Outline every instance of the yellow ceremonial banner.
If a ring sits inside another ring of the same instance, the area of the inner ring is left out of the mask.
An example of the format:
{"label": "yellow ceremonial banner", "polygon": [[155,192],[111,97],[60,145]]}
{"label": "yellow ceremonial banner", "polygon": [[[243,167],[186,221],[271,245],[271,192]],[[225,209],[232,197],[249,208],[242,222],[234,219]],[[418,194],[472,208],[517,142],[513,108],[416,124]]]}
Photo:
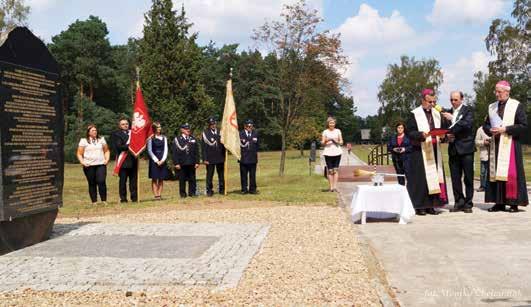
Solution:
{"label": "yellow ceremonial banner", "polygon": [[225,148],[230,151],[239,161],[241,157],[240,148],[240,140],[237,120],[237,116],[235,104],[232,89],[232,80],[227,80],[227,86],[226,97],[224,109],[223,118],[221,128],[221,143],[224,144]]}

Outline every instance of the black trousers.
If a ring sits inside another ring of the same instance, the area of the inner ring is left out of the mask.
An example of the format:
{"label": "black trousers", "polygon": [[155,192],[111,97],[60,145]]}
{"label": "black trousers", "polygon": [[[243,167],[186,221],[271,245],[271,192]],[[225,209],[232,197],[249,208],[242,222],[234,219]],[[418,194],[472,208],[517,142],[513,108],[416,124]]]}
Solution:
{"label": "black trousers", "polygon": [[88,183],[89,190],[89,194],[92,202],[97,202],[97,191],[99,191],[101,201],[107,201],[106,174],[106,165],[97,165],[95,166],[84,167],[83,170]]}
{"label": "black trousers", "polygon": [[[474,191],[473,183],[474,169],[473,171],[474,157],[474,153],[461,155],[450,155],[449,160],[449,167],[451,176],[453,193],[455,201],[455,208],[472,208],[473,206],[472,200]],[[463,194],[463,190],[462,186],[464,182],[465,188],[465,195]]]}
{"label": "black trousers", "polygon": [[[405,170],[404,163],[402,159],[397,159],[392,161],[396,172],[396,174],[405,174]],[[403,176],[397,176],[397,180],[400,185],[405,185],[405,177]]]}
{"label": "black trousers", "polygon": [[119,195],[121,201],[127,201],[127,192],[126,185],[128,179],[129,181],[129,188],[131,200],[135,203],[138,199],[137,194],[137,164],[132,168],[121,168],[119,172]]}
{"label": "black trousers", "polygon": [[[195,165],[181,165],[181,169],[179,171],[179,191],[181,197],[192,196],[196,196],[196,172]],[[188,181],[188,195],[186,192],[186,184]]]}
{"label": "black trousers", "polygon": [[210,164],[206,165],[206,188],[207,194],[211,194],[213,191],[213,179],[215,169],[217,171],[218,179],[218,190],[220,194],[224,193],[224,163],[221,163],[217,164]]}
{"label": "black trousers", "polygon": [[241,188],[242,191],[247,192],[255,192],[257,188],[256,185],[256,171],[257,165],[256,163],[252,164],[248,164],[240,163]]}

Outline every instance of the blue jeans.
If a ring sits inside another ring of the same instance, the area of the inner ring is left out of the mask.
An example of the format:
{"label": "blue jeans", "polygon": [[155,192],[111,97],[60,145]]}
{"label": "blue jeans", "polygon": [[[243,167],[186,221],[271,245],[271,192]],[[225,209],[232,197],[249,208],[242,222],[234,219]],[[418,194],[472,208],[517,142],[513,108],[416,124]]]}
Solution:
{"label": "blue jeans", "polygon": [[487,170],[489,166],[489,165],[488,161],[480,161],[480,188],[486,189],[487,181]]}

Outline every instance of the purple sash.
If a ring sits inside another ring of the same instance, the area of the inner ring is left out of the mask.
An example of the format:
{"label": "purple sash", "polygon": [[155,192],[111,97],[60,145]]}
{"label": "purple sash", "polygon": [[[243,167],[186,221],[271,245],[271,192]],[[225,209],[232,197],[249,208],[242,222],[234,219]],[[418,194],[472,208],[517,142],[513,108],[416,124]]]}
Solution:
{"label": "purple sash", "polygon": [[506,187],[506,197],[507,199],[516,200],[517,198],[518,191],[517,182],[517,174],[515,154],[515,147],[514,140],[511,140],[511,146],[508,173]]}
{"label": "purple sash", "polygon": [[446,188],[446,187],[445,183],[440,183],[440,188],[441,192],[439,197],[440,199],[443,203],[447,203],[448,201],[447,193]]}

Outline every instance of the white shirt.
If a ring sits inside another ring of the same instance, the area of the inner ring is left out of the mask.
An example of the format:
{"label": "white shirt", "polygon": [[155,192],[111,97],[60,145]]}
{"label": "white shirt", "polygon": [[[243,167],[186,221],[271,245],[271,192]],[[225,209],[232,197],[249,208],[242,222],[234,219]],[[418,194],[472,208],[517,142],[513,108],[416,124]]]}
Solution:
{"label": "white shirt", "polygon": [[337,143],[335,144],[332,142],[329,143],[324,145],[324,148],[323,155],[328,156],[335,156],[342,155],[342,150],[339,144],[341,133],[342,132],[338,129],[333,128],[335,129],[331,130],[327,129],[323,131],[322,136],[326,138],[325,139],[329,140],[333,140]]}
{"label": "white shirt", "polygon": [[98,139],[90,142],[85,138],[81,139],[78,146],[84,148],[83,159],[83,163],[89,165],[89,166],[102,165],[105,163],[105,158],[103,148],[103,146],[107,144],[103,136]]}

